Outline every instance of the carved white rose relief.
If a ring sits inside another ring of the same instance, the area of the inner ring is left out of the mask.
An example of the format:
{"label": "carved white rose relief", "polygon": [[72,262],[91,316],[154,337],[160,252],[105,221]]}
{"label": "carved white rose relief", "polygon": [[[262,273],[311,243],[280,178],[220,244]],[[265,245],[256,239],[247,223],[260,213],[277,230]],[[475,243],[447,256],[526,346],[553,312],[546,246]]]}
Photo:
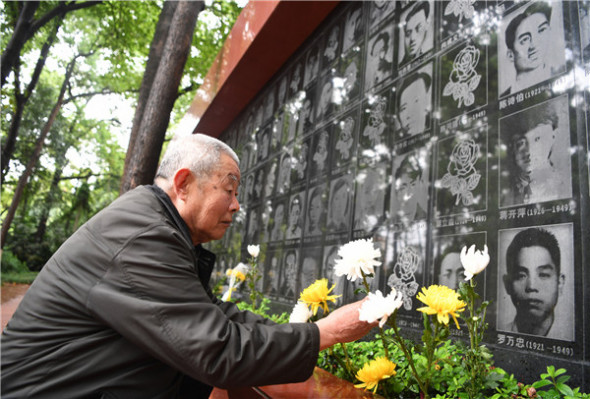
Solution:
{"label": "carved white rose relief", "polygon": [[392,275],[388,279],[387,285],[402,293],[404,309],[411,310],[412,306],[412,299],[417,293],[419,286],[415,278],[415,274],[422,259],[413,247],[407,247],[402,250],[394,267]]}
{"label": "carved white rose relief", "polygon": [[468,45],[458,53],[453,62],[453,68],[449,77],[449,81],[445,86],[443,90],[443,96],[452,96],[453,100],[457,102],[457,108],[461,108],[464,104],[465,107],[472,105],[475,101],[475,96],[473,92],[477,89],[481,80],[481,75],[477,73],[476,68],[479,62],[480,56],[480,50],[472,45]]}
{"label": "carved white rose relief", "polygon": [[460,22],[464,18],[469,21],[473,16],[475,12],[474,4],[477,0],[451,0],[445,8],[444,13],[445,16],[453,14]]}
{"label": "carved white rose relief", "polygon": [[458,142],[453,149],[447,169],[447,173],[442,178],[441,184],[443,188],[448,188],[455,197],[455,207],[461,203],[466,206],[473,204],[474,198],[472,191],[477,187],[482,175],[475,169],[475,164],[479,158],[480,154],[479,146],[473,140],[469,139]]}

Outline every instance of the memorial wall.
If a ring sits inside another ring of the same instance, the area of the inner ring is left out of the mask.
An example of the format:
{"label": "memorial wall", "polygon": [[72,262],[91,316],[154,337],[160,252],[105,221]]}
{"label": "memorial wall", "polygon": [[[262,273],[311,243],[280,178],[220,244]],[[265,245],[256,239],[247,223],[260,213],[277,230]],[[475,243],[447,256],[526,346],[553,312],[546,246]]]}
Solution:
{"label": "memorial wall", "polygon": [[[462,277],[458,253],[464,245],[488,246],[492,258],[487,270],[476,278],[480,295],[493,303],[488,311],[489,328],[486,341],[503,367],[541,373],[540,363],[565,366],[578,384],[588,387],[589,371],[590,259],[588,134],[590,91],[590,2],[586,1],[406,1],[342,2],[219,137],[235,148],[241,160],[242,181],[239,197],[242,208],[223,241],[210,245],[218,255],[217,275],[247,259],[246,244],[261,244],[260,288],[282,310],[290,311],[301,290],[321,276],[329,279],[343,303],[355,300],[355,284],[333,275],[337,247],[352,240],[370,237],[381,250],[383,263],[369,283],[387,294],[392,286],[404,294],[404,304],[397,323],[408,332],[421,331],[422,321],[415,296],[421,287],[437,283],[456,288]],[[452,331],[458,337],[467,337],[466,329]]]}

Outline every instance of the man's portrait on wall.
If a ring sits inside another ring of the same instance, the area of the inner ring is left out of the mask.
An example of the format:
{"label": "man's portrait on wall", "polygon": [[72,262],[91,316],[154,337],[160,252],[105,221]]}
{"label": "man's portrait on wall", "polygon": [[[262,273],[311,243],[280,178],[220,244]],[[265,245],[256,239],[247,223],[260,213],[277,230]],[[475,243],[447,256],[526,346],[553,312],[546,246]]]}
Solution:
{"label": "man's portrait on wall", "polygon": [[269,124],[259,130],[256,136],[257,146],[258,150],[257,152],[258,162],[264,161],[268,157],[270,152],[271,140],[271,130],[272,128],[270,124]]}
{"label": "man's portrait on wall", "polygon": [[293,158],[295,159],[291,172],[291,185],[292,187],[299,183],[304,182],[307,175],[307,171],[309,163],[310,146],[311,140],[307,139],[302,142],[296,142],[294,148],[294,153]]}
{"label": "man's portrait on wall", "polygon": [[275,101],[275,93],[276,87],[272,85],[267,92],[264,98],[263,103],[263,123],[265,123],[272,118],[274,113]]}
{"label": "man's portrait on wall", "polygon": [[568,109],[568,95],[561,96],[500,119],[500,135],[505,152],[500,158],[500,206],[508,206],[542,202],[566,198],[570,198],[572,194],[572,185],[569,118]]}
{"label": "man's portrait on wall", "polygon": [[306,288],[316,281],[320,275],[320,271],[322,255],[322,246],[311,246],[302,248],[301,254],[302,258],[301,267],[301,271],[299,274],[301,280],[300,291]]}
{"label": "man's portrait on wall", "polygon": [[390,17],[395,10],[396,2],[388,0],[379,0],[375,1],[372,1],[370,5],[370,10],[369,23],[371,30],[375,29],[380,23]]}
{"label": "man's portrait on wall", "polygon": [[302,88],[303,84],[304,72],[304,60],[301,59],[296,63],[292,69],[290,77],[289,86],[289,91],[288,89],[289,96],[288,100],[291,101],[296,97],[298,93]]}
{"label": "man's portrait on wall", "polygon": [[398,140],[414,136],[430,129],[432,109],[432,63],[429,63],[415,72],[400,80],[396,88],[395,99],[395,138]]}
{"label": "man's portrait on wall", "polygon": [[322,69],[324,72],[328,70],[332,64],[336,62],[340,56],[341,48],[341,29],[339,24],[336,24],[328,29],[324,46],[322,56]]}
{"label": "man's portrait on wall", "polygon": [[498,84],[500,97],[518,92],[565,72],[565,45],[563,25],[562,3],[539,0],[522,6],[504,17],[498,36]]}
{"label": "man's portrait on wall", "polygon": [[311,146],[312,149],[310,157],[311,168],[310,175],[314,177],[328,173],[330,162],[329,156],[331,151],[330,140],[330,134],[331,126],[328,125],[314,133]]}
{"label": "man's portrait on wall", "polygon": [[388,188],[387,179],[387,173],[388,167],[385,162],[381,162],[357,171],[356,182],[355,211],[354,216],[354,228],[370,233],[383,224],[385,220],[385,194]]}
{"label": "man's portrait on wall", "polygon": [[290,178],[292,166],[292,161],[291,156],[287,151],[281,155],[279,166],[277,182],[277,193],[282,194],[287,192],[289,188],[290,184]]}
{"label": "man's portrait on wall", "polygon": [[286,239],[294,239],[301,238],[302,233],[303,219],[303,201],[301,193],[298,193],[291,196],[289,203],[289,212],[287,216],[287,220]]}
{"label": "man's portrait on wall", "polygon": [[275,116],[272,122],[272,139],[271,143],[272,151],[276,151],[280,149],[283,142],[283,136],[285,119],[285,115],[284,111],[279,111]]}
{"label": "man's portrait on wall", "polygon": [[280,290],[279,296],[285,299],[291,300],[296,298],[297,288],[296,286],[297,280],[299,253],[298,249],[287,249],[284,254],[282,268]]}
{"label": "man's portrait on wall", "polygon": [[366,68],[364,86],[366,91],[371,88],[384,82],[393,75],[393,52],[394,28],[393,23],[389,23],[386,27],[370,38],[366,47]]}
{"label": "man's portrait on wall", "polygon": [[277,175],[278,163],[278,157],[274,157],[271,161],[266,164],[264,168],[265,170],[265,178],[266,176],[264,187],[264,197],[268,199],[273,196],[274,192]]}
{"label": "man's portrait on wall", "polygon": [[[464,268],[460,259],[460,254],[463,247],[469,249],[472,245],[476,245],[476,250],[482,250],[486,244],[486,232],[480,232],[476,233],[464,234],[444,235],[438,236],[433,238],[433,254],[434,264],[432,270],[432,280],[434,284],[444,285],[452,289],[457,290],[461,282],[465,282]],[[484,271],[476,276],[476,284],[481,287],[484,283],[477,280],[483,280]]]}
{"label": "man's portrait on wall", "polygon": [[280,251],[269,250],[265,259],[265,263],[263,281],[263,293],[270,296],[276,296],[279,291],[279,280],[281,265],[281,256]]}
{"label": "man's portrait on wall", "polygon": [[286,229],[285,217],[286,215],[286,207],[285,202],[281,201],[273,204],[273,208],[271,212],[271,215],[269,223],[269,229],[270,241],[282,241],[284,238],[284,232]]}
{"label": "man's portrait on wall", "polygon": [[488,66],[487,57],[487,46],[480,44],[483,40],[476,39],[467,41],[449,51],[441,56],[440,69],[441,83],[440,90],[441,120],[445,121],[466,112],[487,105],[488,95],[487,70]]}
{"label": "man's portrait on wall", "polygon": [[315,103],[315,84],[306,89],[305,93],[305,97],[301,100],[301,107],[299,110],[299,115],[297,123],[298,124],[297,131],[297,137],[303,137],[309,134],[313,130],[315,119],[314,109]]}
{"label": "man's portrait on wall", "polygon": [[428,150],[421,149],[393,157],[392,180],[390,203],[390,211],[394,223],[402,223],[406,225],[413,222],[427,218],[429,194],[428,188],[429,184],[429,167]]}
{"label": "man's portrait on wall", "polygon": [[339,118],[333,129],[332,166],[333,167],[340,166],[350,162],[356,150],[356,140],[358,129],[358,113],[355,109],[346,113]]}
{"label": "man's portrait on wall", "polygon": [[252,207],[248,209],[248,221],[247,226],[246,241],[250,243],[257,243],[259,238],[260,232],[261,221],[260,214],[260,207]]}
{"label": "man's portrait on wall", "polygon": [[427,0],[411,1],[409,8],[402,13],[400,24],[401,25],[399,43],[399,65],[402,66],[416,59],[433,49],[433,25],[434,6],[433,2]]}
{"label": "man's portrait on wall", "polygon": [[328,213],[328,229],[332,231],[347,231],[350,227],[350,220],[352,216],[353,183],[351,175],[343,175],[333,180],[330,185],[330,191]]}
{"label": "man's portrait on wall", "polygon": [[316,42],[307,52],[304,74],[304,79],[303,81],[304,87],[307,87],[310,83],[316,79],[319,73],[320,57],[319,51],[319,46]]}
{"label": "man's portrait on wall", "polygon": [[343,41],[342,52],[345,53],[362,39],[364,31],[363,19],[363,5],[361,2],[357,2],[348,12],[346,16]]}
{"label": "man's portrait on wall", "polygon": [[327,191],[324,184],[321,184],[309,189],[307,203],[305,225],[305,233],[307,236],[322,235],[325,225]]}
{"label": "man's portrait on wall", "polygon": [[317,123],[325,119],[332,113],[334,106],[334,85],[333,78],[331,74],[326,74],[320,81],[320,87],[319,100],[317,101],[317,105],[315,119]]}
{"label": "man's portrait on wall", "polygon": [[482,125],[464,132],[459,132],[455,135],[446,137],[438,140],[436,183],[436,201],[437,217],[446,216],[466,211],[486,210],[487,206],[487,125]]}
{"label": "man's portrait on wall", "polygon": [[499,231],[498,309],[502,309],[497,316],[497,330],[525,334],[567,341],[574,341],[574,281],[573,224],[555,224],[549,225],[503,230]]}

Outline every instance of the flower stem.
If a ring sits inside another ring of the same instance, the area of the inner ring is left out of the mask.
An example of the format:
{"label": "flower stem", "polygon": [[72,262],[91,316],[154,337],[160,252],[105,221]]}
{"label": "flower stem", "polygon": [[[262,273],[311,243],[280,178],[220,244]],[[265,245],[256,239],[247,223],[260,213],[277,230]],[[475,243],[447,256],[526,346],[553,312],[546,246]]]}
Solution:
{"label": "flower stem", "polygon": [[380,332],[381,340],[383,345],[385,356],[387,359],[391,360],[389,357],[389,355],[388,346],[384,336],[384,330],[381,326],[380,328]]}
{"label": "flower stem", "polygon": [[421,392],[423,392],[426,399],[428,399],[428,395],[424,386],[415,367],[411,354],[408,350],[399,332],[399,330],[395,322],[395,315],[393,318],[393,322],[390,324],[394,330],[395,338],[398,344],[409,364],[413,375],[417,382]]}

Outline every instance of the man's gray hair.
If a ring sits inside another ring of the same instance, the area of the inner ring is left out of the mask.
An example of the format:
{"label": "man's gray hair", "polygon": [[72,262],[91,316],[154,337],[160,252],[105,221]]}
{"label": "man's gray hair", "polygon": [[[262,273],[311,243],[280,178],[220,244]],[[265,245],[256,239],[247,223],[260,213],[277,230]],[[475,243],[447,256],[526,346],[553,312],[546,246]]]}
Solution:
{"label": "man's gray hair", "polygon": [[229,155],[239,166],[239,160],[235,152],[226,143],[207,135],[198,133],[185,136],[176,137],[170,142],[157,171],[156,178],[170,179],[179,169],[187,168],[198,177],[209,176],[218,166],[222,153]]}

